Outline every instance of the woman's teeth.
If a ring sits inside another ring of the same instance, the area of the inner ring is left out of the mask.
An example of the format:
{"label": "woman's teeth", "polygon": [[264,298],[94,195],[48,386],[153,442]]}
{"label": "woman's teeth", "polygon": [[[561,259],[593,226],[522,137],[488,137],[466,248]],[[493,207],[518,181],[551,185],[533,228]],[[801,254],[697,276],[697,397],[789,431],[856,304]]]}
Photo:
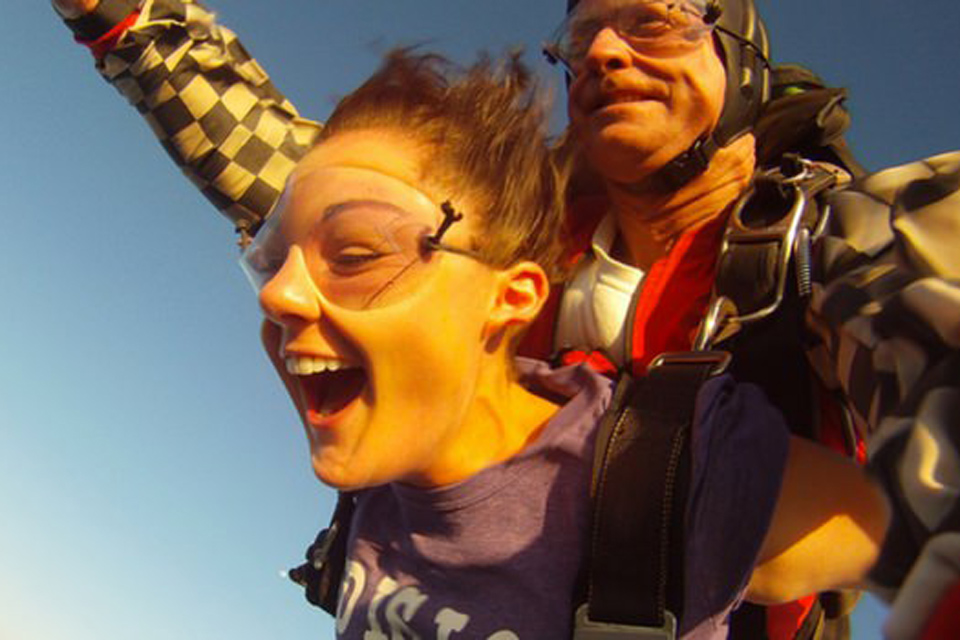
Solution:
{"label": "woman's teeth", "polygon": [[315,357],[299,356],[289,356],[285,358],[286,370],[292,375],[311,375],[328,371],[337,371],[342,369],[355,368],[357,365],[338,358]]}

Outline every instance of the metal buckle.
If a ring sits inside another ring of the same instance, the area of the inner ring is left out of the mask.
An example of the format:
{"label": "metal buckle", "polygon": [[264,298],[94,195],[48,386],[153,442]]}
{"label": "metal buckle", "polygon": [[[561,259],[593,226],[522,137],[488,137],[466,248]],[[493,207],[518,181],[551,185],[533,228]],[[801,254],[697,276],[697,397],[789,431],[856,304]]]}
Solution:
{"label": "metal buckle", "polygon": [[675,640],[677,627],[675,618],[671,612],[664,610],[664,624],[659,627],[639,626],[597,622],[589,619],[588,614],[588,604],[583,604],[576,610],[573,640]]}
{"label": "metal buckle", "polygon": [[779,245],[777,260],[777,277],[773,301],[766,306],[738,317],[739,323],[747,323],[767,317],[777,309],[783,300],[790,263],[802,217],[807,205],[806,194],[795,184],[786,184],[793,198],[793,202],[789,211],[782,219],[771,225],[762,229],[749,229],[741,220],[740,215],[749,198],[741,203],[731,216],[731,225],[724,239],[721,254],[725,254],[731,244],[777,241]]}
{"label": "metal buckle", "polygon": [[[720,330],[726,327],[734,330],[745,324],[763,319],[775,312],[783,301],[789,268],[802,219],[808,200],[802,188],[798,186],[800,178],[806,178],[809,171],[805,169],[802,174],[779,182],[769,176],[760,176],[750,195],[740,200],[732,213],[722,243],[720,253],[721,258],[727,254],[732,245],[771,242],[777,242],[776,279],[772,301],[764,307],[744,313],[715,289],[710,311],[711,318],[702,325],[696,341],[700,348],[707,348],[713,343]],[[742,215],[761,182],[769,182],[789,190],[792,201],[788,212],[779,220],[761,228],[752,228],[743,221]]]}
{"label": "metal buckle", "polygon": [[739,328],[738,319],[738,314],[736,306],[730,299],[724,296],[719,296],[712,301],[700,326],[693,344],[693,351],[709,351],[714,344],[736,333]]}
{"label": "metal buckle", "polygon": [[658,355],[651,363],[647,370],[651,370],[664,365],[714,364],[711,375],[719,375],[725,371],[731,360],[731,355],[728,351],[701,351],[669,352]]}

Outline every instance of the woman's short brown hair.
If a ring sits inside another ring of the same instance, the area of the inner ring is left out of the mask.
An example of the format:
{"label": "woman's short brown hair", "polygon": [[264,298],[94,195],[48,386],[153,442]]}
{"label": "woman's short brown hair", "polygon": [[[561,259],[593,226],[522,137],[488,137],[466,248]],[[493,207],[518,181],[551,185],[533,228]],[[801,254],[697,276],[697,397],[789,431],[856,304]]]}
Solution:
{"label": "woman's short brown hair", "polygon": [[318,143],[345,131],[379,128],[394,130],[425,146],[424,161],[425,179],[450,191],[450,199],[456,208],[458,194],[467,194],[482,210],[470,214],[479,214],[476,250],[488,263],[504,268],[521,260],[532,260],[541,265],[554,281],[560,277],[564,174],[551,156],[545,133],[547,101],[516,52],[495,65],[487,55],[468,68],[459,68],[441,56],[398,49],[388,54],[379,70],[356,90],[341,100],[318,138]]}

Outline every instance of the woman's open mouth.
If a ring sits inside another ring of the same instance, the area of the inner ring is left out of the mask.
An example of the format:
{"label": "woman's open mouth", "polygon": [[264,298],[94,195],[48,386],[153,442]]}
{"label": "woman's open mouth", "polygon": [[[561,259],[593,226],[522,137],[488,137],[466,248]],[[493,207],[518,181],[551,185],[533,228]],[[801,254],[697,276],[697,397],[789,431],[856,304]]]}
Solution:
{"label": "woman's open mouth", "polygon": [[285,358],[287,372],[294,376],[300,388],[308,422],[312,423],[317,419],[325,420],[346,408],[361,395],[367,383],[367,374],[361,366],[336,359],[298,356]]}

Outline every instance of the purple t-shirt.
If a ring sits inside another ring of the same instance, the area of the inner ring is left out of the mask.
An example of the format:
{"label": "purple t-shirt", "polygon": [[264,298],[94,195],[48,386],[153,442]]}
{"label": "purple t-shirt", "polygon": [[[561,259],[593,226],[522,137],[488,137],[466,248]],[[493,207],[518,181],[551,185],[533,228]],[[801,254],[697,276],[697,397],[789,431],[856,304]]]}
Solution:
{"label": "purple t-shirt", "polygon": [[[460,483],[430,490],[395,484],[365,490],[359,497],[350,535],[347,567],[340,595],[337,620],[338,638],[364,640],[403,638],[440,639],[544,640],[570,638],[575,600],[590,521],[589,489],[596,427],[610,400],[611,382],[582,366],[551,370],[546,364],[520,359],[519,366],[524,385],[542,394],[568,399],[534,443],[509,461],[485,470]],[[782,454],[779,468],[763,479],[748,473],[725,475],[693,468],[695,492],[704,479],[747,483],[733,492],[735,502],[702,510],[691,504],[690,517],[695,526],[712,527],[716,516],[742,524],[742,504],[771,504],[752,527],[737,527],[737,536],[722,538],[714,548],[742,560],[735,577],[710,585],[711,596],[692,601],[693,609],[710,611],[694,631],[709,629],[715,638],[726,635],[722,621],[741,593],[772,511],[771,491],[775,499],[782,467]],[[712,413],[729,407],[738,387],[723,378],[708,383],[697,402],[701,414],[704,395]],[[711,503],[723,498],[721,490],[699,491]],[[745,455],[757,455],[757,448],[751,444]],[[733,390],[725,396],[709,388]],[[717,565],[727,572],[729,561]],[[705,439],[694,440],[695,451]],[[703,560],[699,547],[693,557]]]}

